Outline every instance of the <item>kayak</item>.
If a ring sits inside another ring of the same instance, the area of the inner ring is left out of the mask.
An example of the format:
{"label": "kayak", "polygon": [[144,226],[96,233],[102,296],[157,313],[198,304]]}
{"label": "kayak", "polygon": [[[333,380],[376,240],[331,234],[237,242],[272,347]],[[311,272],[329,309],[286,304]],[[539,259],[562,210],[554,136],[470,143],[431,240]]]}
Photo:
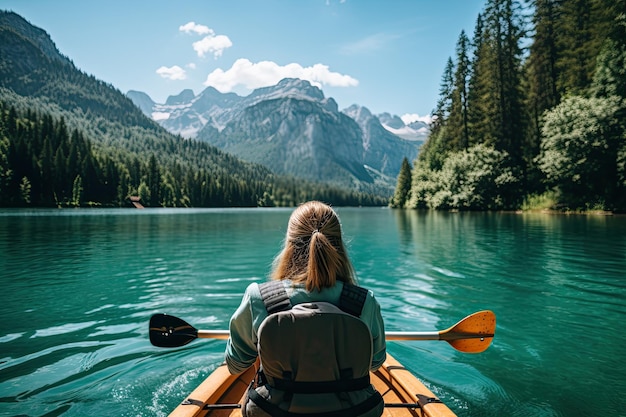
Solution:
{"label": "kayak", "polygon": [[[456,415],[442,402],[416,377],[388,353],[386,360],[378,370],[370,373],[370,381],[384,399],[385,405],[383,416],[390,417],[417,416],[424,417],[450,417]],[[171,413],[169,417],[189,417],[222,416],[241,417],[241,406],[245,399],[245,395],[259,368],[259,361],[240,375],[231,375],[224,363],[213,372]],[[487,309],[471,314],[446,330],[421,332],[385,332],[386,340],[437,340],[444,341],[458,351],[466,353],[480,353],[487,349],[495,336],[496,322],[495,314]],[[229,330],[199,330],[180,318],[165,314],[155,314],[150,318],[149,329],[150,342],[157,347],[173,348],[183,346],[198,338],[225,339],[229,337]]]}
{"label": "kayak", "polygon": [[[385,405],[383,416],[390,417],[415,416],[434,417],[450,417],[456,415],[427,388],[423,383],[388,353],[386,361],[377,371],[369,373],[371,382],[384,399]],[[221,416],[242,417],[240,406],[244,400],[246,392],[258,369],[258,363],[239,375],[231,375],[224,363],[214,371],[180,404],[171,412],[170,417],[190,417]]]}

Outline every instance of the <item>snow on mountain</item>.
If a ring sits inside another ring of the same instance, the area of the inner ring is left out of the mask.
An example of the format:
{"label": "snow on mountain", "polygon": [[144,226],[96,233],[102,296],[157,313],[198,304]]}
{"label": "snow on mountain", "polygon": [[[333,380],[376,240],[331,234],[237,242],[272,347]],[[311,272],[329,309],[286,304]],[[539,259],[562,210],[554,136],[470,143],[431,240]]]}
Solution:
{"label": "snow on mountain", "polygon": [[190,90],[183,90],[180,94],[168,97],[165,104],[154,103],[146,94],[132,91],[127,94],[142,110],[169,131],[184,137],[205,141],[249,161],[263,164],[278,173],[284,173],[312,180],[361,187],[379,187],[391,193],[404,158],[414,160],[428,132],[427,123],[406,125],[400,117],[384,113],[376,117],[365,107],[353,105],[341,111],[333,98],[326,98],[322,90],[306,81],[298,79],[283,79],[276,85],[257,89],[245,98],[233,93],[224,94],[209,86],[197,96]]}
{"label": "snow on mountain", "polygon": [[425,141],[430,131],[429,125],[426,121],[416,120],[406,124],[402,118],[396,115],[391,115],[388,113],[384,113],[377,115],[384,128],[395,135],[407,140],[421,141]]}
{"label": "snow on mountain", "polygon": [[[195,138],[200,130],[209,124],[220,131],[232,120],[241,115],[243,110],[262,101],[283,98],[305,99],[319,102],[329,111],[338,112],[337,104],[333,98],[325,98],[324,93],[317,87],[304,80],[288,78],[281,80],[278,84],[254,90],[250,95],[242,97],[234,93],[221,93],[212,87],[208,87],[196,97],[191,89],[183,90],[180,94],[168,97],[165,103],[155,103],[147,94],[136,91],[129,91],[127,95],[143,112],[171,132],[189,138]],[[383,113],[377,116],[382,126],[391,133],[405,140],[424,141],[429,133],[429,124],[418,120],[406,123],[399,116]],[[343,111],[357,121],[359,118],[368,119],[373,116],[367,108],[355,105]]]}

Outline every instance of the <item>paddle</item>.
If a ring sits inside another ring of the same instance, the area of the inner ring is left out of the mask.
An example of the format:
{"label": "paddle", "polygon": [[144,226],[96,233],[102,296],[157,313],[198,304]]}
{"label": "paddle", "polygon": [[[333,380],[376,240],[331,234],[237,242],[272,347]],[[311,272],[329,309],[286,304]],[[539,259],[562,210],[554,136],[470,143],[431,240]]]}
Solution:
{"label": "paddle", "polygon": [[[496,323],[495,314],[488,310],[477,312],[466,317],[451,327],[445,330],[429,332],[385,332],[386,340],[444,340],[457,350],[466,353],[480,353],[487,349],[494,337]],[[165,314],[156,314],[151,317],[149,327],[149,335],[152,345],[160,347],[180,347],[197,338],[228,339],[229,335],[229,330],[198,330],[180,318]]]}

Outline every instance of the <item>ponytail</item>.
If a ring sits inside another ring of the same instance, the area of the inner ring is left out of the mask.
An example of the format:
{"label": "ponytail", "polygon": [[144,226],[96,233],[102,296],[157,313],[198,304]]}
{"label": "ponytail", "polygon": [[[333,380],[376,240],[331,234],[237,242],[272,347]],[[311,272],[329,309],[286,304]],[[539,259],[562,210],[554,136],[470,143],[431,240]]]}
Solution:
{"label": "ponytail", "polygon": [[337,272],[340,268],[340,260],[337,251],[332,245],[323,233],[316,230],[312,233],[309,246],[309,257],[308,261],[306,287],[307,291],[318,290],[325,287],[331,287],[335,285]]}
{"label": "ponytail", "polygon": [[302,205],[293,212],[290,218],[284,248],[275,260],[272,274],[272,278],[277,280],[290,279],[297,283],[304,283],[307,291],[311,291],[334,286],[337,280],[355,284],[353,269],[342,241],[341,228],[338,216],[330,206],[316,201],[312,201]]}

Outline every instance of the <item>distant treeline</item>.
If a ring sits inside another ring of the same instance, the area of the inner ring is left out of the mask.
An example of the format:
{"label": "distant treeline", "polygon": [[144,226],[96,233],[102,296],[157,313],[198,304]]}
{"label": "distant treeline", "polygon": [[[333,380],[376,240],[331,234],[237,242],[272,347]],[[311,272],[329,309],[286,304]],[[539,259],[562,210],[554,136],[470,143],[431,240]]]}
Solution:
{"label": "distant treeline", "polygon": [[[109,144],[90,140],[82,130],[69,128],[62,116],[40,113],[40,109],[20,111],[6,102],[0,102],[0,207],[54,207],[105,206],[110,207],[129,206],[129,196],[139,196],[145,206],[156,207],[293,206],[310,199],[318,199],[337,205],[385,205],[387,200],[383,197],[321,184],[309,183],[295,178],[275,175],[263,167],[246,163],[207,144],[163,134],[158,142],[138,140],[137,135],[127,132]],[[133,149],[115,145],[122,141],[129,141],[132,135]],[[118,121],[114,132],[124,132]],[[103,123],[103,131],[110,122]]]}
{"label": "distant treeline", "polygon": [[392,207],[451,209],[495,209],[543,208],[626,211],[626,0],[536,0],[527,5],[515,0],[488,0],[483,11],[478,17],[472,40],[462,31],[457,41],[455,57],[448,60],[441,82],[440,97],[434,112],[435,120],[431,133],[412,168],[406,160],[398,180],[396,191],[391,203]]}

